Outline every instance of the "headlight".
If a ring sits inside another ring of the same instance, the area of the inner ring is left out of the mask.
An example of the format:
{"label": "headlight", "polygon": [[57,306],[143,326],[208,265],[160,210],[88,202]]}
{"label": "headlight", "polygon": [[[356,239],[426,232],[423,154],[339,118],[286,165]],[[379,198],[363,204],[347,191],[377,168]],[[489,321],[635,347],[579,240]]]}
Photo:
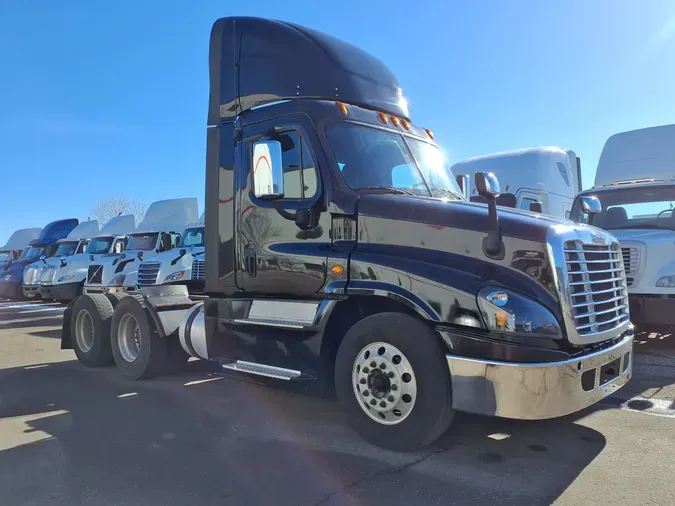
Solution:
{"label": "headlight", "polygon": [[664,276],[658,279],[656,283],[656,287],[671,287],[675,288],[675,275],[671,275],[667,276]]}
{"label": "headlight", "polygon": [[178,281],[182,279],[187,271],[181,271],[170,274],[164,280],[164,282],[167,282]]}
{"label": "headlight", "polygon": [[537,302],[507,290],[488,286],[480,290],[477,296],[478,305],[485,324],[488,329],[495,332],[527,335],[557,339],[561,339],[563,335],[558,321],[550,311]]}
{"label": "headlight", "polygon": [[71,274],[71,275],[62,276],[59,278],[58,278],[57,282],[60,283],[71,280],[74,278],[75,278],[75,274]]}
{"label": "headlight", "polygon": [[126,276],[126,274],[120,274],[116,276],[108,283],[108,286],[119,287],[123,286],[124,281]]}

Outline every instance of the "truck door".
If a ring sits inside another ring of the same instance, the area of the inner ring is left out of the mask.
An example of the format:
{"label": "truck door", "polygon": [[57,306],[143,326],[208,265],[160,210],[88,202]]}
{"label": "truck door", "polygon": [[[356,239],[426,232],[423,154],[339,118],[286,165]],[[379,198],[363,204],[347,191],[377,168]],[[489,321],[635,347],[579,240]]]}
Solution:
{"label": "truck door", "polygon": [[[288,115],[277,119],[244,126],[240,145],[241,177],[237,205],[237,262],[240,272],[238,283],[241,289],[254,294],[284,294],[303,296],[316,294],[325,282],[327,257],[330,244],[330,214],[324,211],[322,181],[318,167],[327,166],[318,138],[309,120],[304,115]],[[255,194],[268,193],[281,186],[278,181],[273,181],[265,142],[281,143],[281,159],[274,162],[283,166],[283,195],[268,195],[258,198]],[[306,217],[312,217],[310,226],[307,222]]]}

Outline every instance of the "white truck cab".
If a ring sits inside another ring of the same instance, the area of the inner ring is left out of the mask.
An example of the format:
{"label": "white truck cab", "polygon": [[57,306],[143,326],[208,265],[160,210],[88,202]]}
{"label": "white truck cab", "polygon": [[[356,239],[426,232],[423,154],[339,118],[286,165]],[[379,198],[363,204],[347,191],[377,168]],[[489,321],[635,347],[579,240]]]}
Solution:
{"label": "white truck cab", "polygon": [[[675,189],[675,124],[625,132],[613,135],[606,142],[599,161],[593,188],[582,192],[575,201],[571,217],[576,221],[590,223],[613,234],[620,241],[632,320],[636,325],[675,326]],[[596,198],[600,205],[592,210],[592,203]]]}
{"label": "white truck cab", "polygon": [[142,261],[139,265],[137,272],[127,275],[123,284],[127,289],[154,285],[179,283],[187,286],[191,292],[203,292],[205,273],[205,263],[204,256],[205,250],[204,243],[205,225],[203,213],[199,222],[190,223],[183,232],[178,248],[155,255],[152,259]]}
{"label": "white truck cab", "polygon": [[[47,283],[51,283],[57,268],[65,262],[65,258],[74,255],[82,253],[86,248],[91,238],[97,234],[99,230],[99,224],[97,220],[89,220],[80,223],[71,230],[66,237],[56,240],[56,248],[52,256],[47,257],[43,255],[40,260],[27,266],[24,272],[24,292],[27,297],[37,297],[42,295],[42,286]],[[31,269],[35,273],[31,276]]]}
{"label": "white truck cab", "polygon": [[[574,197],[581,191],[581,182],[580,161],[574,151],[557,147],[533,147],[523,149],[506,151],[474,157],[456,163],[451,168],[452,174],[463,175],[472,175],[477,172],[492,172],[498,177],[502,191],[498,201],[499,205],[533,211],[561,218],[569,218]],[[474,201],[483,201],[477,194],[475,186],[472,182],[467,197]]]}
{"label": "white truck cab", "polygon": [[42,228],[25,228],[23,229],[19,229],[12,233],[7,242],[4,246],[0,247],[0,270],[7,264],[18,259],[29,242],[37,238]]}
{"label": "white truck cab", "polygon": [[[129,234],[135,230],[135,219],[133,215],[124,215],[111,218],[98,232],[98,222],[95,230],[91,230],[92,238],[87,240],[86,248],[78,247],[75,253],[60,258],[57,251],[56,257],[48,260],[48,266],[44,266],[40,274],[41,294],[42,299],[49,300],[69,301],[81,294],[89,265],[98,259],[106,255],[122,253],[125,249]],[[76,233],[76,228],[71,234]],[[85,222],[81,225],[93,222]]]}
{"label": "white truck cab", "polygon": [[109,291],[113,289],[124,289],[126,276],[137,277],[136,271],[142,261],[149,260],[162,253],[173,249],[179,245],[181,240],[181,233],[189,223],[198,221],[198,203],[197,198],[182,198],[178,199],[169,199],[155,202],[149,207],[143,220],[139,225],[136,231],[129,236],[125,252],[117,255],[109,255],[89,266],[84,287],[84,293],[100,293]]}

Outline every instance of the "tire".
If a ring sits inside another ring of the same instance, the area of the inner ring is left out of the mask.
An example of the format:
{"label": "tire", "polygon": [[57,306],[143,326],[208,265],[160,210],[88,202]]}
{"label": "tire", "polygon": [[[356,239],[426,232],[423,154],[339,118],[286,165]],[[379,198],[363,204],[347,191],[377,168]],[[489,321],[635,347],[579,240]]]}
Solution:
{"label": "tire", "polygon": [[104,295],[94,294],[90,295],[84,295],[75,300],[73,307],[71,320],[72,346],[79,361],[89,367],[98,367],[112,364],[113,360],[110,342],[110,325],[114,310],[110,302]]}
{"label": "tire", "polygon": [[[453,418],[451,379],[440,338],[427,326],[416,318],[405,314],[388,312],[369,316],[354,324],[346,334],[339,347],[335,367],[335,381],[336,393],[353,429],[366,441],[380,447],[397,451],[412,451],[428,445],[440,437],[448,428]],[[378,356],[384,349],[385,355]]]}
{"label": "tire", "polygon": [[165,337],[160,337],[155,325],[146,309],[142,297],[128,296],[121,298],[116,307],[111,326],[111,340],[112,352],[115,363],[125,377],[136,380],[147,379],[166,372],[174,372],[183,363],[187,362],[187,356],[183,351],[184,359],[174,348],[181,345],[173,336]]}

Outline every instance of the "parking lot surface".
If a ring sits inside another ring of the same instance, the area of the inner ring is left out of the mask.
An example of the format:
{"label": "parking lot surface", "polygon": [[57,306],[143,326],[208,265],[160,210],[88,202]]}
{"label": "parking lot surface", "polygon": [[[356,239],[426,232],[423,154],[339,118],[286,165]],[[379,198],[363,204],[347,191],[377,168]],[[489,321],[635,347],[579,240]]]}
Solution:
{"label": "parking lot surface", "polygon": [[76,361],[73,351],[60,351],[60,326],[64,307],[54,304],[4,302],[0,302],[0,487],[3,505],[200,505],[223,504],[260,505],[483,504],[675,504],[675,350],[669,334],[643,333],[638,337],[633,381],[625,388],[601,404],[576,415],[552,421],[525,422],[460,415],[445,436],[430,448],[410,454],[393,453],[366,444],[347,428],[335,401],[259,385],[255,378],[222,375],[216,365],[192,360],[181,374],[137,382],[123,379],[114,367],[88,370]]}

